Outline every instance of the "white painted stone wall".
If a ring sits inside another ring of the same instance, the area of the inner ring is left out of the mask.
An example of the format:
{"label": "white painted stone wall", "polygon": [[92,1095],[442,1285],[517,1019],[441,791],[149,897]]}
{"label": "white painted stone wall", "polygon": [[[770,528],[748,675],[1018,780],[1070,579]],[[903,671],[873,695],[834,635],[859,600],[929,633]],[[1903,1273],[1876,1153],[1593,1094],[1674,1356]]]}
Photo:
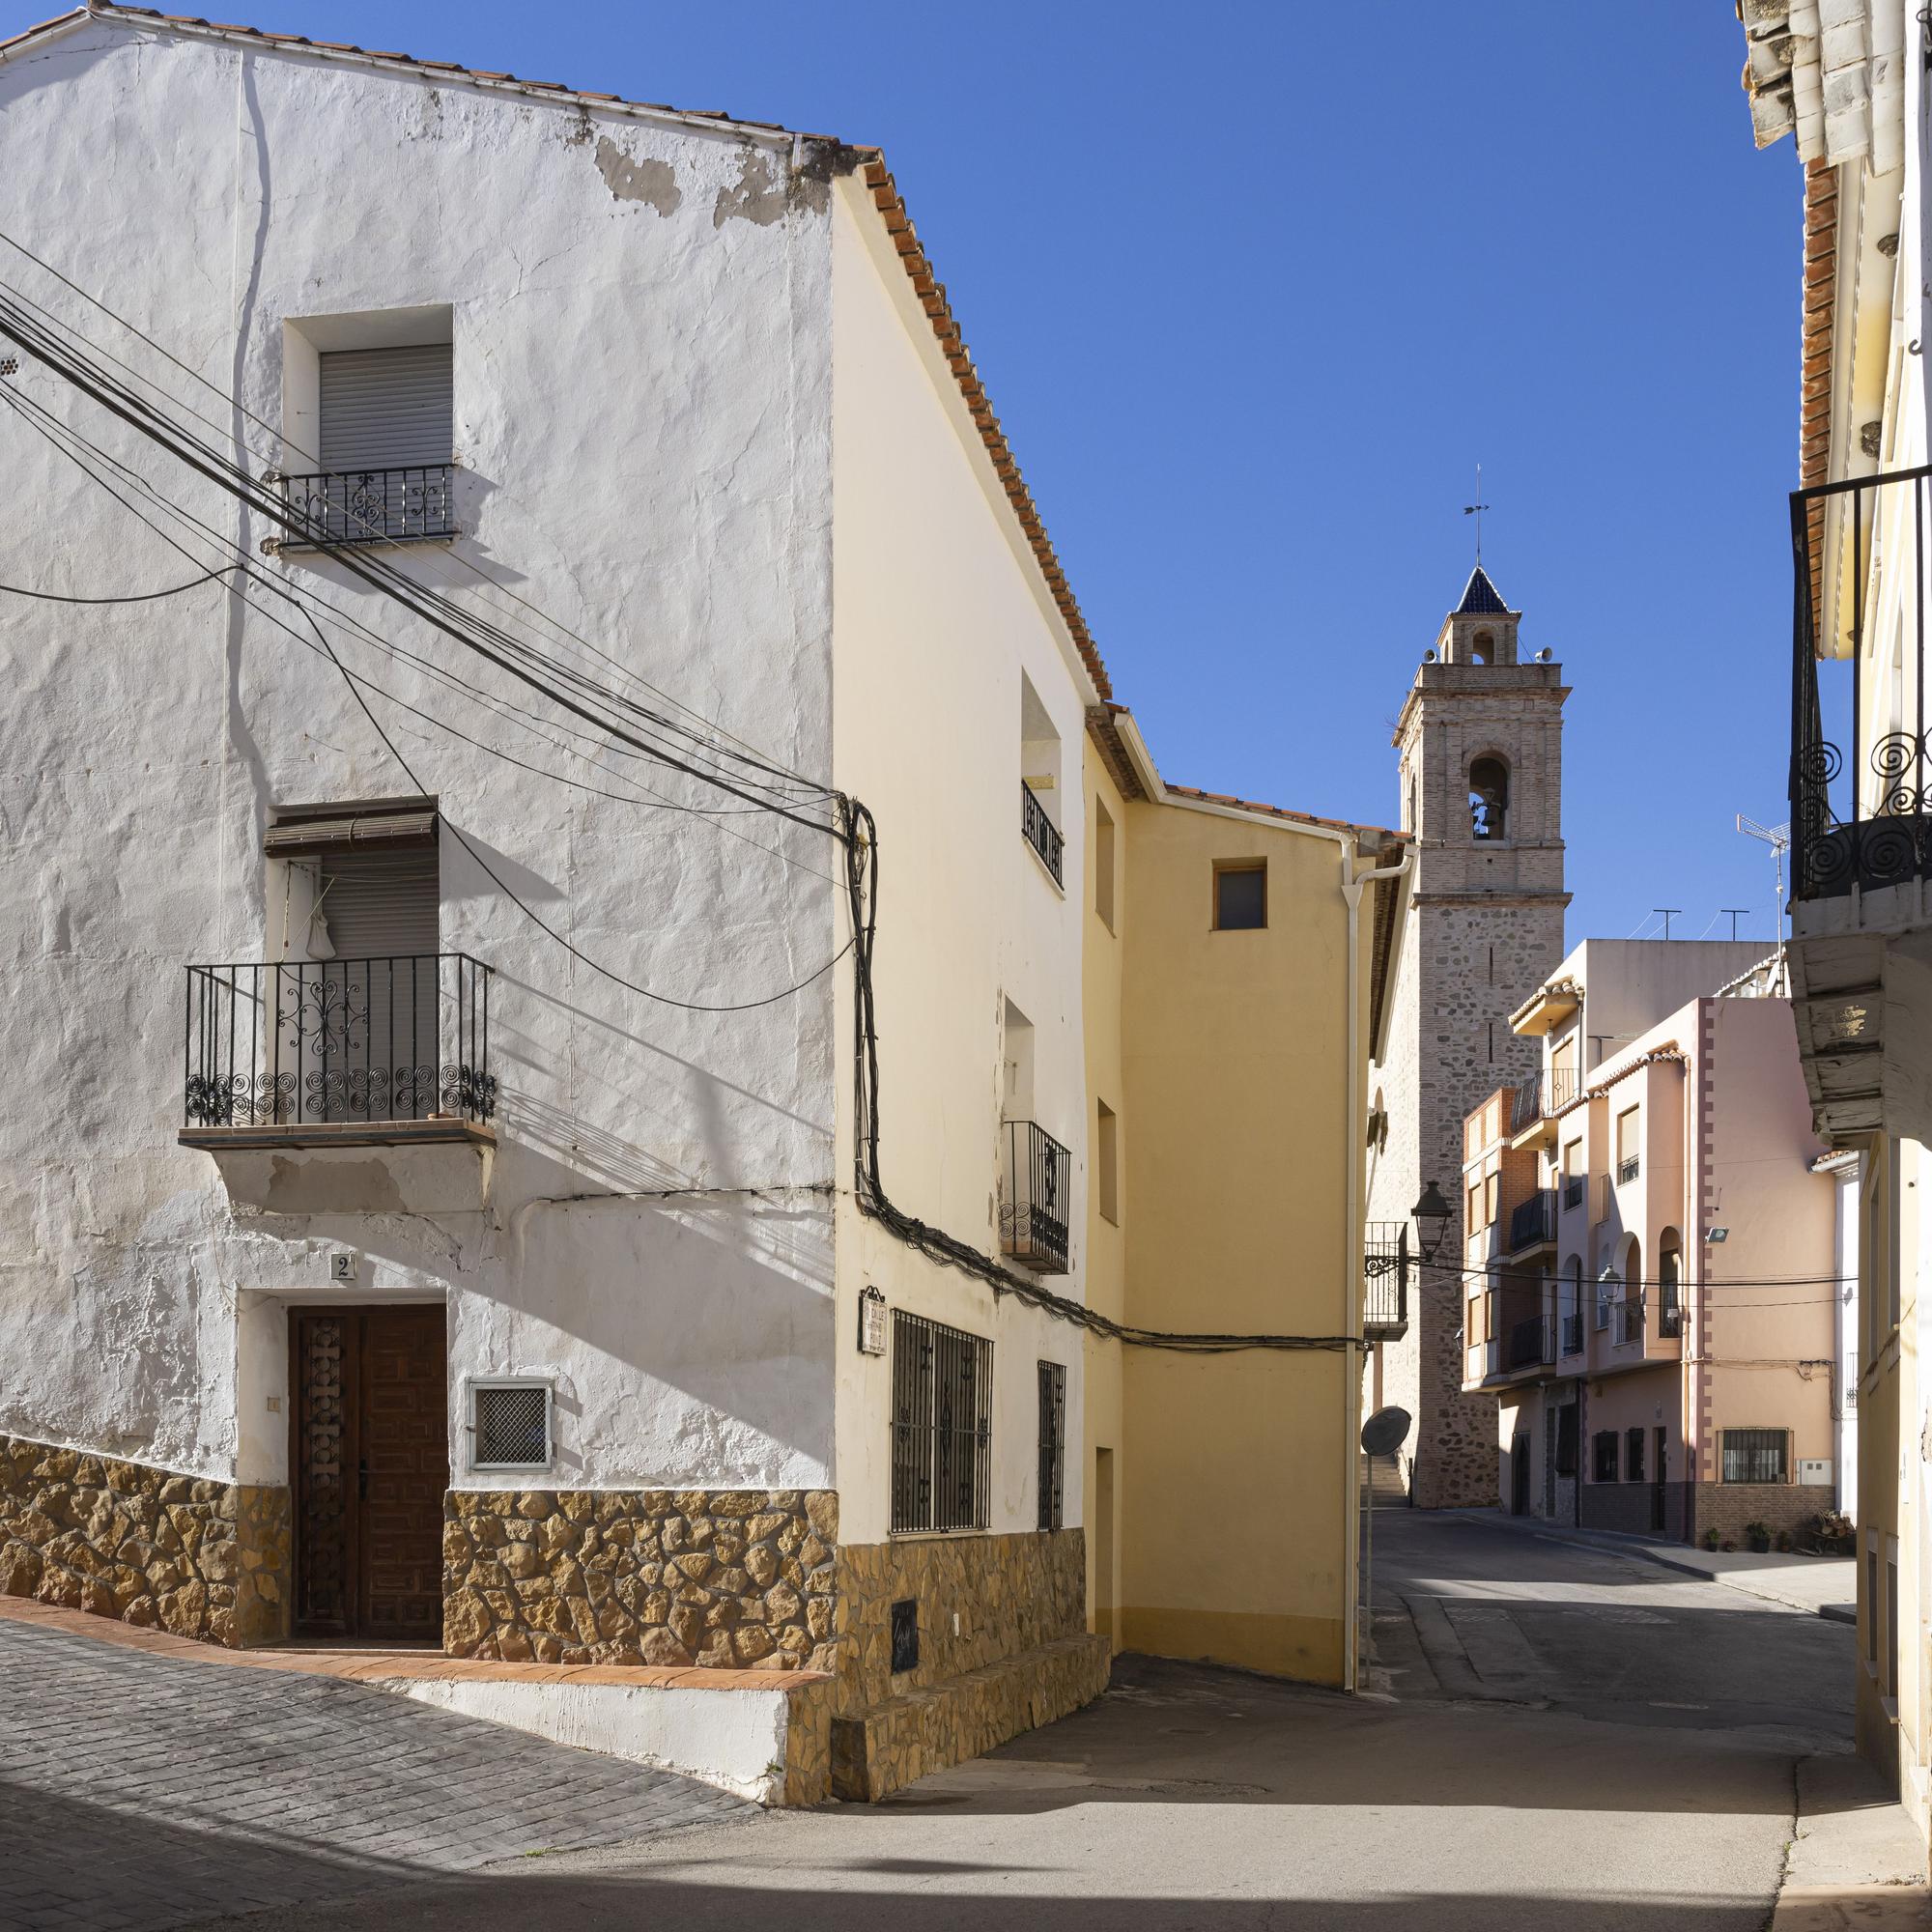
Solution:
{"label": "white painted stone wall", "polygon": [[[908,1209],[991,1245],[1002,995],[1037,1021],[1042,1112],[1077,1159],[1071,1226],[1084,1226],[1085,1098],[1079,1065],[1079,824],[1069,826],[1064,900],[1019,838],[1019,675],[1025,666],[1077,771],[1085,679],[864,193],[832,184],[835,151],[785,135],[528,97],[164,27],[97,19],[0,64],[0,222],[275,427],[283,421],[286,321],[447,303],[454,346],[460,540],[401,554],[412,575],[448,585],[471,559],[634,671],[799,771],[844,784],[873,807],[885,847],[880,952],[888,1183]],[[997,1338],[996,1530],[1034,1520],[1034,1360],[1068,1363],[1068,1440],[1080,1441],[1077,1331],[1007,1306],[886,1240],[850,1207],[850,968],[749,1014],[687,1013],[613,987],[535,929],[443,832],[441,945],[490,961],[500,1140],[482,1205],[357,1215],[238,1210],[206,1153],[181,1150],[184,965],[277,956],[282,910],[261,843],[271,805],[412,792],[326,660],[213,584],[158,603],[90,610],[0,598],[0,652],[12,696],[0,759],[1,920],[16,1101],[0,1123],[0,1430],[251,1483],[286,1479],[286,1310],[296,1302],[436,1298],[449,1306],[454,1484],[530,1484],[469,1469],[457,1400],[471,1376],[546,1374],[557,1384],[554,1487],[841,1487],[848,1540],[883,1532],[887,1438],[884,1371],[853,1348],[860,1285]],[[848,932],[834,842],[772,820],[645,809],[522,772],[371,698],[443,813],[547,921],[632,980],[684,1000],[755,1000],[824,966]],[[0,581],[93,597],[181,582],[194,568],[8,414],[0,432],[14,512],[0,528]],[[12,385],[53,408],[252,554],[268,531],[27,363]],[[493,696],[526,696],[319,558],[269,564]],[[342,645],[350,668],[533,764],[565,765],[502,716],[359,645]],[[679,805],[719,806],[706,787],[612,760]],[[130,355],[229,429],[229,408],[136,350]],[[302,466],[275,436],[251,430],[258,468]],[[354,1289],[330,1281],[337,1249],[356,1255]],[[1078,1521],[1078,1456],[1068,1463],[1066,1521]]]}

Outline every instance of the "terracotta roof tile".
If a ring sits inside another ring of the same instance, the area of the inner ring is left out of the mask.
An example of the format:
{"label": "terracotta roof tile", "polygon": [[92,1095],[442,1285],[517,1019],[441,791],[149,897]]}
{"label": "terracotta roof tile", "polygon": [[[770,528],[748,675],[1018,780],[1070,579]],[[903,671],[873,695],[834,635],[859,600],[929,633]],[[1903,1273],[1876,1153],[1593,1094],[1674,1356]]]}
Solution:
{"label": "terracotta roof tile", "polygon": [[1325,817],[1249,800],[1234,795],[1207,791],[1203,789],[1163,781],[1167,791],[1176,795],[1275,818],[1345,831],[1374,834],[1391,840],[1401,841],[1405,835],[1389,828]]}

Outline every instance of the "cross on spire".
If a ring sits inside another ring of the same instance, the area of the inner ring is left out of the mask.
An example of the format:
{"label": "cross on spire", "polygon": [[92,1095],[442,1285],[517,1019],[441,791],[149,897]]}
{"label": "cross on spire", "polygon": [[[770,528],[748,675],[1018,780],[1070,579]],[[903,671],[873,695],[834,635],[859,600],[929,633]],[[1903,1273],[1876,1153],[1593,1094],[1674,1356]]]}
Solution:
{"label": "cross on spire", "polygon": [[1463,507],[1463,514],[1475,516],[1475,563],[1479,568],[1481,564],[1481,519],[1483,512],[1492,506],[1480,500],[1482,492],[1480,462],[1476,466],[1476,501]]}

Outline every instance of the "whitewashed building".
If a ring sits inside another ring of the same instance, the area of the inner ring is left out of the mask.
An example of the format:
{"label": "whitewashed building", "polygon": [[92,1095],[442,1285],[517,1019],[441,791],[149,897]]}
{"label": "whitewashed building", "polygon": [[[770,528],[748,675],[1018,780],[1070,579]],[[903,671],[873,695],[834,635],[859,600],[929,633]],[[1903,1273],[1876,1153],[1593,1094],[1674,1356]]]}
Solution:
{"label": "whitewashed building", "polygon": [[[0,611],[7,1042],[17,1098],[0,1128],[0,1588],[237,1645],[328,1634],[500,1660],[785,1669],[787,1793],[869,1795],[1085,1700],[1104,1680],[1106,1642],[1084,1634],[1080,1417],[1087,1121],[1080,998],[1080,735],[1108,682],[893,183],[877,154],[834,139],[98,4],[0,45],[0,430],[12,508],[1,538]],[[110,406],[131,395],[246,472],[239,497]],[[859,1199],[866,1105],[888,1207],[958,1243],[966,1266]],[[877,1025],[875,1117],[855,967],[867,955]],[[856,935],[844,799],[861,802],[860,911]],[[989,1285],[977,1254],[1039,1286],[1032,1301]]]}

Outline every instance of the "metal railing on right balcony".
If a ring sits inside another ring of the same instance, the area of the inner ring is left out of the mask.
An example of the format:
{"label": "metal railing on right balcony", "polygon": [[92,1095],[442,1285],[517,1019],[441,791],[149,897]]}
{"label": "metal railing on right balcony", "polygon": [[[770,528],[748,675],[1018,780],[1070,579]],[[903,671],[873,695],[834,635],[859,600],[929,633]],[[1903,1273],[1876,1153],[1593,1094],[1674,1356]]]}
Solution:
{"label": "metal railing on right balcony", "polygon": [[1617,1169],[1617,1179],[1619,1183],[1627,1183],[1636,1180],[1640,1172],[1640,1157],[1634,1153],[1620,1158]]}
{"label": "metal railing on right balcony", "polygon": [[1569,1066],[1550,1066],[1521,1082],[1513,1100],[1512,1133],[1520,1133],[1541,1119],[1554,1116],[1577,1099],[1578,1078],[1577,1069]]}
{"label": "metal railing on right balcony", "polygon": [[1513,1323],[1509,1332],[1506,1365],[1511,1371],[1554,1361],[1553,1317],[1546,1314],[1527,1317]]}
{"label": "metal railing on right balcony", "polygon": [[1566,1313],[1561,1318],[1561,1350],[1564,1356],[1582,1353],[1583,1349],[1583,1321],[1580,1313]]}
{"label": "metal railing on right balcony", "polygon": [[457,535],[452,503],[453,465],[446,463],[402,468],[293,475],[282,478],[283,497],[303,529],[291,540],[336,544],[405,541]]}
{"label": "metal railing on right balcony", "polygon": [[1005,1155],[1000,1214],[1003,1253],[1037,1273],[1065,1273],[1069,1267],[1070,1151],[1034,1122],[1010,1121],[1004,1123]]}
{"label": "metal railing on right balcony", "polygon": [[1640,1299],[1634,1296],[1627,1296],[1613,1303],[1613,1347],[1642,1342],[1644,1330],[1643,1307]]}
{"label": "metal railing on right balcony", "polygon": [[1023,836],[1046,867],[1056,883],[1063,883],[1064,837],[1047,814],[1044,808],[1031,786],[1023,780]]}
{"label": "metal railing on right balcony", "polygon": [[1369,1340],[1399,1340],[1406,1331],[1406,1294],[1408,1270],[1414,1264],[1407,1247],[1407,1222],[1371,1222],[1364,1229],[1364,1335]]}
{"label": "metal railing on right balcony", "polygon": [[1556,1193],[1551,1187],[1537,1190],[1512,1211],[1509,1237],[1509,1252],[1516,1253],[1538,1244],[1554,1240],[1556,1228]]}
{"label": "metal railing on right balcony", "polygon": [[1584,1206],[1586,1183],[1586,1177],[1580,1174],[1566,1177],[1563,1187],[1563,1206],[1565,1209],[1575,1209]]}
{"label": "metal railing on right balcony", "polygon": [[[1927,527],[1932,467],[1821,485],[1791,494],[1794,589],[1793,711],[1789,781],[1793,900],[1829,898],[1932,877],[1932,747],[1928,747],[1925,687],[1926,586],[1932,553]],[[1881,673],[1866,631],[1874,622],[1886,628],[1879,649],[1911,653],[1910,668],[1896,659],[1889,679]],[[1868,598],[1897,584],[1897,594],[1868,608]],[[1887,707],[1873,716],[1864,708],[1876,700]]]}

